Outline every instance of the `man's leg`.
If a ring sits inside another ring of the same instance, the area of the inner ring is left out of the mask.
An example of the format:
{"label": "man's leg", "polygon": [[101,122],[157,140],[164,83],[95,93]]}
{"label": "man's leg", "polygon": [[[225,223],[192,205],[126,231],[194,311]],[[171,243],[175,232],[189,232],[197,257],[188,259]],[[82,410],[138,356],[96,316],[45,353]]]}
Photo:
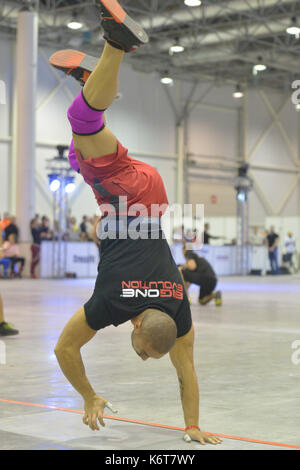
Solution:
{"label": "man's leg", "polygon": [[15,265],[15,257],[10,257],[8,258],[10,262],[10,276],[13,277],[14,275],[15,269],[14,271]]}
{"label": "man's leg", "polygon": [[19,265],[18,272],[18,276],[21,277],[22,275],[22,273],[24,268],[25,262],[25,258],[21,257],[18,257],[17,260],[16,260]]}
{"label": "man's leg", "polygon": [[37,245],[32,245],[31,247],[32,257],[31,268],[30,273],[31,271],[31,277],[36,278],[35,270],[37,265],[39,264],[40,258],[40,247]]}
{"label": "man's leg", "polygon": [[269,258],[271,270],[272,274],[274,274],[274,270],[273,257],[273,252],[269,252]]}
{"label": "man's leg", "polygon": [[96,67],[90,76],[83,88],[83,92],[86,99],[90,106],[97,109],[104,110],[108,108],[114,101],[118,90],[118,76],[120,67],[125,53],[124,52],[113,47],[106,42],[102,55]]}
{"label": "man's leg", "polygon": [[16,335],[20,332],[17,330],[13,329],[11,325],[5,322],[4,315],[2,299],[0,295],[0,336],[9,336]]}
{"label": "man's leg", "polygon": [[216,303],[216,306],[221,306],[222,304],[222,296],[221,291],[214,291],[215,288],[217,284],[217,279],[205,276],[200,276],[199,279],[200,289],[199,302],[201,305],[205,305],[212,301],[214,299]]}
{"label": "man's leg", "polygon": [[0,295],[0,323],[1,325],[4,321],[4,319],[3,304],[2,299]]}
{"label": "man's leg", "polygon": [[[103,116],[104,110],[111,105],[117,93],[119,68],[125,52],[132,52],[149,41],[148,35],[139,24],[131,18],[116,0],[99,0],[99,5],[101,9],[101,22],[104,32],[104,37],[107,41],[100,61],[79,51],[67,50],[59,51],[51,56],[49,60],[51,65],[72,76],[84,86],[83,93],[77,97],[68,112],[68,116],[72,126],[74,143],[74,149],[79,150],[83,158],[98,157],[115,153],[117,149],[117,140],[110,130],[104,127]],[[70,159],[71,165],[75,171],[79,171],[71,147],[70,152]]]}
{"label": "man's leg", "polygon": [[[119,70],[124,54],[124,52],[113,47],[106,43],[101,57],[99,62],[87,81],[82,91],[86,105],[93,111],[97,110],[101,113],[110,106],[113,102],[117,93],[118,87],[118,78]],[[117,137],[106,127],[97,133],[92,135],[79,135],[75,133],[73,128],[74,147],[79,150],[83,158],[98,157],[115,153],[117,149]],[[77,112],[74,109],[70,112]],[[75,101],[72,106],[74,107]]]}
{"label": "man's leg", "polygon": [[280,274],[280,270],[278,260],[278,248],[275,248],[274,252],[273,253],[274,257],[275,273],[276,274]]}

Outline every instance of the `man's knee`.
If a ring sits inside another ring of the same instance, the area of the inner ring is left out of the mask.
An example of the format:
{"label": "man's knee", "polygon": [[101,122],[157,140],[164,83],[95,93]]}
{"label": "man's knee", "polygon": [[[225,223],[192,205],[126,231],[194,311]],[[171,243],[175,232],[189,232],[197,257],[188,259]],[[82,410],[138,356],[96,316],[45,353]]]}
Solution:
{"label": "man's knee", "polygon": [[101,131],[105,126],[103,116],[105,110],[97,110],[91,107],[86,101],[84,97],[82,91],[75,99],[70,107],[69,107],[67,115],[72,128],[73,133],[79,135],[92,135],[97,133]]}

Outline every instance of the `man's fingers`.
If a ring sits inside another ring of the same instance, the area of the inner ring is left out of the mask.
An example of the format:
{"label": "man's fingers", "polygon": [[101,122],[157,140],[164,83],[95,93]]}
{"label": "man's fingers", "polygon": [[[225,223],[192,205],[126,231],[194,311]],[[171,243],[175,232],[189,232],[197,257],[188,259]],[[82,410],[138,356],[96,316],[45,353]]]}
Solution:
{"label": "man's fingers", "polygon": [[99,430],[99,428],[97,422],[97,413],[93,413],[91,421],[92,426],[91,429],[95,430]]}
{"label": "man's fingers", "polygon": [[213,438],[209,438],[208,440],[207,438],[207,442],[208,442],[215,445],[219,443],[218,442],[217,440]]}
{"label": "man's fingers", "polygon": [[220,443],[222,443],[222,440],[219,438],[215,436],[211,436],[210,438],[209,436],[209,442],[217,444]]}
{"label": "man's fingers", "polygon": [[98,414],[98,419],[102,427],[105,427],[105,424],[102,413],[100,411]]}
{"label": "man's fingers", "polygon": [[86,413],[85,412],[83,419],[83,423],[86,425],[88,425],[88,417]]}

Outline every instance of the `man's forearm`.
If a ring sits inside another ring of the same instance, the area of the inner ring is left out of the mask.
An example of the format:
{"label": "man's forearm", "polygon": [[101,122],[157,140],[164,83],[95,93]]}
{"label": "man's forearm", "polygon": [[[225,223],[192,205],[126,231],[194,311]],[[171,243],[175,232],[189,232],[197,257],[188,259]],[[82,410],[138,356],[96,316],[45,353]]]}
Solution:
{"label": "man's forearm", "polygon": [[63,349],[65,350],[55,350],[56,356],[62,371],[67,379],[72,385],[78,393],[80,393],[84,400],[88,400],[94,397],[96,394],[88,380],[85,373],[85,370],[81,355],[79,350]]}
{"label": "man's forearm", "polygon": [[180,390],[181,399],[184,415],[185,423],[187,427],[192,425],[199,426],[199,389],[197,377],[194,368],[191,366],[185,369],[184,373],[178,375]]}

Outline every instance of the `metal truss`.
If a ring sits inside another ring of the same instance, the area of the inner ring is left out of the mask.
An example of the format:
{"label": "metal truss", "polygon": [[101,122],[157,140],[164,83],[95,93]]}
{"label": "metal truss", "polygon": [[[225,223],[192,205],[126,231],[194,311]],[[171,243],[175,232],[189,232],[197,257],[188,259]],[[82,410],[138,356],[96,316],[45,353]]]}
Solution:
{"label": "metal truss", "polygon": [[[298,67],[300,56],[300,40],[287,34],[286,29],[291,23],[293,17],[299,18],[300,27],[300,1],[293,0],[202,0],[202,7],[192,8],[185,6],[183,0],[122,0],[123,6],[141,22],[149,34],[151,42],[135,54],[128,55],[127,59],[136,69],[151,72],[163,73],[167,71],[177,78],[195,81],[214,81],[280,89],[287,89],[295,78],[299,78]],[[40,21],[39,28],[41,45],[56,48],[77,48],[98,56],[100,47],[103,43],[99,21],[99,0],[2,0],[0,8],[0,33],[14,36],[16,28],[16,18],[18,9],[26,4],[38,10]],[[83,31],[72,32],[65,26],[73,14],[77,14],[84,24]],[[253,76],[253,66],[257,61],[260,55],[268,67],[267,71],[257,76]],[[169,47],[177,40],[184,45],[185,51],[180,54],[169,55]]]}

